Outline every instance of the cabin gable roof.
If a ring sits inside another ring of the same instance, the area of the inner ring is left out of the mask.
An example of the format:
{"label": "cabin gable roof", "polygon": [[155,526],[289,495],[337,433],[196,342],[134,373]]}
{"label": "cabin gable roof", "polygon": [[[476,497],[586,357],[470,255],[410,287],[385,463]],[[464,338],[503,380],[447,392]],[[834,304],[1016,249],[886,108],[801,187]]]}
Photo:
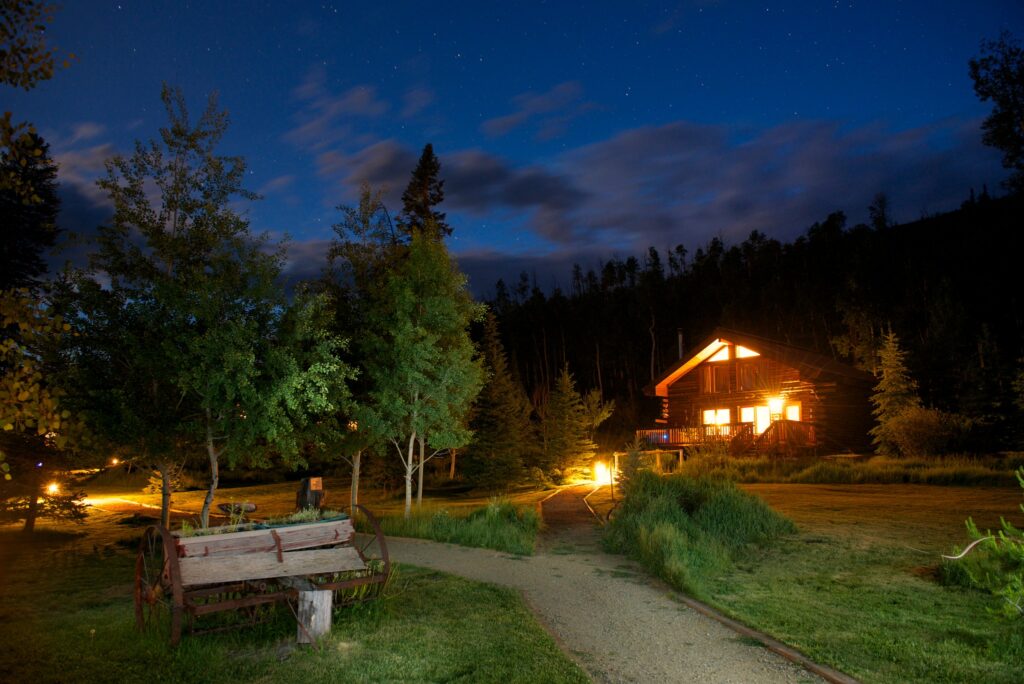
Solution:
{"label": "cabin gable roof", "polygon": [[648,396],[668,397],[668,387],[715,354],[726,344],[740,345],[766,358],[774,360],[799,371],[801,376],[809,380],[816,380],[820,378],[839,379],[856,384],[874,384],[874,378],[871,374],[823,355],[766,338],[731,329],[718,327],[709,336],[643,389]]}

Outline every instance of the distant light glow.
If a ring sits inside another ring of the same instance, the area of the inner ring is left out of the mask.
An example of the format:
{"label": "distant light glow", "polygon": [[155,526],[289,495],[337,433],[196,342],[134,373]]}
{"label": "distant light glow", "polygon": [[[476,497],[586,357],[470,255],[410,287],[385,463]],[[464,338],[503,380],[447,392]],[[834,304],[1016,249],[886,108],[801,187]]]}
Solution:
{"label": "distant light glow", "polygon": [[60,491],[60,487],[58,483],[54,482],[47,485],[47,493],[51,495],[57,495]]}
{"label": "distant light glow", "polygon": [[769,409],[773,418],[777,416],[781,417],[783,409],[784,401],[782,397],[773,397],[768,400]]}
{"label": "distant light glow", "polygon": [[115,457],[111,459],[111,465],[116,466],[119,464],[119,459]]}
{"label": "distant light glow", "polygon": [[603,462],[599,461],[595,463],[594,470],[594,480],[597,484],[604,485],[611,485],[612,477],[611,471],[608,466]]}

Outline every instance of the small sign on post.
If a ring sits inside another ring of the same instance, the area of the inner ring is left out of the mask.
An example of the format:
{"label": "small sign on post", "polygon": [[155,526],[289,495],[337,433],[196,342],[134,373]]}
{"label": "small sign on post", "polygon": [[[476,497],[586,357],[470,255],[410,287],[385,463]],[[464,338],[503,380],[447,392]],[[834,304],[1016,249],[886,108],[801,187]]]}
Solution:
{"label": "small sign on post", "polygon": [[297,510],[301,510],[312,508],[319,510],[323,508],[325,501],[325,494],[321,477],[302,478],[296,498],[296,506]]}

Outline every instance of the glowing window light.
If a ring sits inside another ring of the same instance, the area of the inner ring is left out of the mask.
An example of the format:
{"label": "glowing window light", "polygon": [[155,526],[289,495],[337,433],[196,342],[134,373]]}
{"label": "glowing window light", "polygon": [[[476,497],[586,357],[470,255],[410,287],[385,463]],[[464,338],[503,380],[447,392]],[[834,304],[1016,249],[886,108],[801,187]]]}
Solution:
{"label": "glowing window light", "polygon": [[786,419],[792,421],[801,421],[800,413],[801,413],[799,404],[793,404],[786,406],[785,411]]}
{"label": "glowing window light", "polygon": [[51,495],[55,495],[59,493],[60,487],[58,483],[54,482],[55,483],[50,483],[47,487],[47,493]]}
{"label": "glowing window light", "polygon": [[718,425],[728,425],[731,421],[731,409],[718,409],[716,412],[715,423]]}
{"label": "glowing window light", "polygon": [[713,409],[703,410],[703,424],[708,425],[715,424],[716,411]]}
{"label": "glowing window light", "polygon": [[768,399],[768,405],[770,413],[773,418],[777,417],[781,417],[784,405],[784,401],[782,397],[773,397]]}
{"label": "glowing window light", "polygon": [[599,461],[595,463],[594,470],[594,480],[597,484],[606,485],[611,485],[611,471],[607,465],[603,462]]}
{"label": "glowing window light", "polygon": [[736,358],[747,358],[760,356],[760,354],[755,351],[743,346],[737,345],[736,348]]}
{"label": "glowing window light", "polygon": [[724,346],[707,360],[710,362],[716,362],[725,361],[729,360],[730,356],[728,346]]}
{"label": "glowing window light", "polygon": [[742,407],[740,410],[740,423],[751,423],[755,422],[755,407]]}

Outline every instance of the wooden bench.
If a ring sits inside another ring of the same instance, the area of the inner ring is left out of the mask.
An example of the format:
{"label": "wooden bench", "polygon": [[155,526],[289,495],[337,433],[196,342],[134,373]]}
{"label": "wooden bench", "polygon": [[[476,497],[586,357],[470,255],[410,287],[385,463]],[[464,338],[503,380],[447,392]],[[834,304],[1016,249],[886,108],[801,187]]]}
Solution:
{"label": "wooden bench", "polygon": [[[358,507],[371,525],[375,533],[362,548],[355,544],[355,531],[350,518],[229,532],[231,528],[213,528],[203,535],[183,537],[160,526],[148,527],[143,537],[137,558],[135,589],[136,620],[140,629],[154,628],[168,629],[171,644],[180,642],[183,621],[187,619],[192,632],[196,632],[196,618],[222,611],[243,611],[255,620],[257,607],[266,604],[299,599],[302,592],[338,592],[362,586],[383,585],[390,575],[390,563],[384,538],[376,519],[362,507]],[[376,555],[372,556],[367,552],[375,543]],[[322,608],[324,594],[317,599]]]}

